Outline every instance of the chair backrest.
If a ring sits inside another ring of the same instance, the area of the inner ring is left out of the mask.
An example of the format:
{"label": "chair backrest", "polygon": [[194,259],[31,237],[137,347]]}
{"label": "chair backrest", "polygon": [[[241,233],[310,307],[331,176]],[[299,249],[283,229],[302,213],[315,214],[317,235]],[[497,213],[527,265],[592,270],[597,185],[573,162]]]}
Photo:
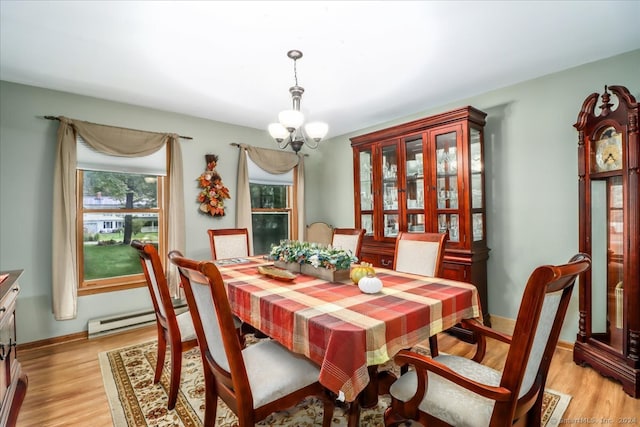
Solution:
{"label": "chair backrest", "polygon": [[169,260],[177,266],[180,274],[181,280],[193,321],[202,357],[212,368],[219,384],[224,384],[226,394],[231,395],[238,399],[248,399],[247,403],[253,401],[240,344],[235,327],[232,311],[230,306],[222,277],[218,269],[212,261],[197,261],[185,258],[179,251],[173,251],[169,253]]}
{"label": "chair backrest", "polygon": [[446,233],[417,233],[399,232],[396,242],[393,269],[402,272],[422,275],[432,277],[441,277],[443,268],[444,248],[446,237]]}
{"label": "chair backrest", "polygon": [[248,230],[245,228],[238,228],[234,229],[211,229],[207,230],[210,240],[211,254],[213,260],[241,257],[245,257],[249,256],[249,247]]}
{"label": "chair backrest", "polygon": [[364,229],[348,228],[334,228],[333,231],[331,246],[335,248],[340,248],[345,250],[349,250],[359,259],[365,231]]}
{"label": "chair backrest", "polygon": [[506,358],[500,385],[512,390],[519,390],[518,397],[528,401],[531,397],[542,392],[553,353],[556,347],[575,281],[578,275],[590,269],[591,261],[588,255],[579,253],[573,257],[567,264],[555,266],[547,265],[536,268],[530,276],[524,291],[509,351]]}
{"label": "chair backrest", "polygon": [[322,222],[315,222],[306,226],[306,236],[305,241],[313,243],[317,243],[326,246],[331,244],[332,238],[333,228],[329,224]]}
{"label": "chair backrest", "polygon": [[155,312],[160,318],[161,323],[165,324],[171,322],[177,329],[177,322],[172,300],[161,260],[159,256],[156,248],[153,244],[143,243],[137,240],[132,240],[131,245],[138,253],[154,307]]}

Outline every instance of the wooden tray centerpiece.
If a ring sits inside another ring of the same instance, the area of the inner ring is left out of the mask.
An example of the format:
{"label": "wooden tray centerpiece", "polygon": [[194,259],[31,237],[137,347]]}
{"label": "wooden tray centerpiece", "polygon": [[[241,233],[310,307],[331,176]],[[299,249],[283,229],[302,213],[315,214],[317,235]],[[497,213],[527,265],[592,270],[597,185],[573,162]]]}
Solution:
{"label": "wooden tray centerpiece", "polygon": [[270,256],[276,266],[284,268],[291,271],[309,275],[333,282],[345,281],[349,279],[351,264],[358,261],[351,251],[333,248],[315,243],[286,240],[282,240],[279,245],[272,247]]}

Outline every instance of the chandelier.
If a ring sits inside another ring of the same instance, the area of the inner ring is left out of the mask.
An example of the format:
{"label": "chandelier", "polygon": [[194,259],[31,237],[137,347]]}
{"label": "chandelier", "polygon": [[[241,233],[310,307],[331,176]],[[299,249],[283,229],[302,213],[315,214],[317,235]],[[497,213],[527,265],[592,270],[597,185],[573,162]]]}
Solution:
{"label": "chandelier", "polygon": [[297,50],[290,50],[286,55],[294,61],[294,73],[295,85],[289,88],[292,100],[292,109],[280,112],[278,116],[279,123],[273,123],[268,126],[269,133],[275,140],[280,148],[283,149],[290,145],[294,152],[299,152],[303,145],[306,143],[308,147],[313,149],[317,148],[320,140],[325,137],[328,131],[328,125],[323,122],[311,122],[306,124],[303,130],[304,115],[300,110],[300,104],[304,88],[298,85],[296,63],[303,55],[301,51]]}

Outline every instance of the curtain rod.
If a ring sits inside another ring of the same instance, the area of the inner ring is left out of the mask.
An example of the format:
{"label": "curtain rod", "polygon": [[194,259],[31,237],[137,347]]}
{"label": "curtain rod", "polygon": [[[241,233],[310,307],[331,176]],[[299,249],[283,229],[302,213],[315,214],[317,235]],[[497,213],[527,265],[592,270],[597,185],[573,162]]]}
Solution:
{"label": "curtain rod", "polygon": [[[231,146],[236,146],[234,147],[242,148],[240,144],[238,143],[230,143]],[[308,157],[309,155],[305,153],[306,154],[301,154],[305,157]]]}
{"label": "curtain rod", "polygon": [[[50,120],[55,120],[60,121],[59,117],[46,115],[48,116],[44,116],[45,119]],[[177,135],[182,139],[191,140],[194,138],[187,136]],[[129,128],[125,128],[119,127],[122,129],[137,131],[140,131],[138,130]],[[101,125],[102,126],[116,127],[117,126]],[[94,124],[96,123],[92,123],[90,124]],[[154,132],[157,133],[159,132]]]}

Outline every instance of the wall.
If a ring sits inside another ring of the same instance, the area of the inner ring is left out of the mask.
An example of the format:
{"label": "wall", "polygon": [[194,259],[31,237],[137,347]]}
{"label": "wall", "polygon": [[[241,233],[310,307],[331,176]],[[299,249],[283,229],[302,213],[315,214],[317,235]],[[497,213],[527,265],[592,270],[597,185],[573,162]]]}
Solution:
{"label": "wall", "polygon": [[[74,333],[85,330],[89,319],[133,311],[153,308],[146,288],[78,297],[78,319],[63,321],[55,321],[51,312],[51,227],[52,183],[58,122],[44,119],[44,115],[61,115],[93,122],[157,132],[172,132],[193,137],[193,140],[182,140],[184,167],[186,230],[186,255],[200,259],[210,258],[210,251],[206,228],[235,227],[236,174],[239,149],[229,144],[233,142],[273,148],[273,142],[266,131],[253,129],[92,98],[1,81],[0,86],[0,270],[25,269],[20,281],[22,289],[17,308],[17,324],[18,342],[23,343]],[[217,169],[231,193],[226,216],[213,218],[198,213],[196,198],[198,191],[196,179],[205,168],[204,156],[208,153],[219,154]]]}
{"label": "wall", "polygon": [[[538,265],[565,262],[578,250],[577,133],[573,127],[584,99],[593,92],[602,93],[605,84],[625,86],[640,101],[640,49],[625,54],[560,72],[455,102],[335,138],[323,144],[321,156],[314,156],[314,160],[333,167],[321,173],[322,179],[332,183],[322,190],[331,193],[331,197],[316,198],[308,209],[335,226],[354,226],[352,155],[349,138],[393,125],[467,105],[471,105],[488,113],[485,131],[488,245],[491,249],[488,265],[488,287],[489,313],[515,320],[523,289],[529,274]],[[578,319],[578,299],[576,286],[560,339],[569,342],[575,341]],[[331,173],[338,177],[339,182],[332,181]]]}

